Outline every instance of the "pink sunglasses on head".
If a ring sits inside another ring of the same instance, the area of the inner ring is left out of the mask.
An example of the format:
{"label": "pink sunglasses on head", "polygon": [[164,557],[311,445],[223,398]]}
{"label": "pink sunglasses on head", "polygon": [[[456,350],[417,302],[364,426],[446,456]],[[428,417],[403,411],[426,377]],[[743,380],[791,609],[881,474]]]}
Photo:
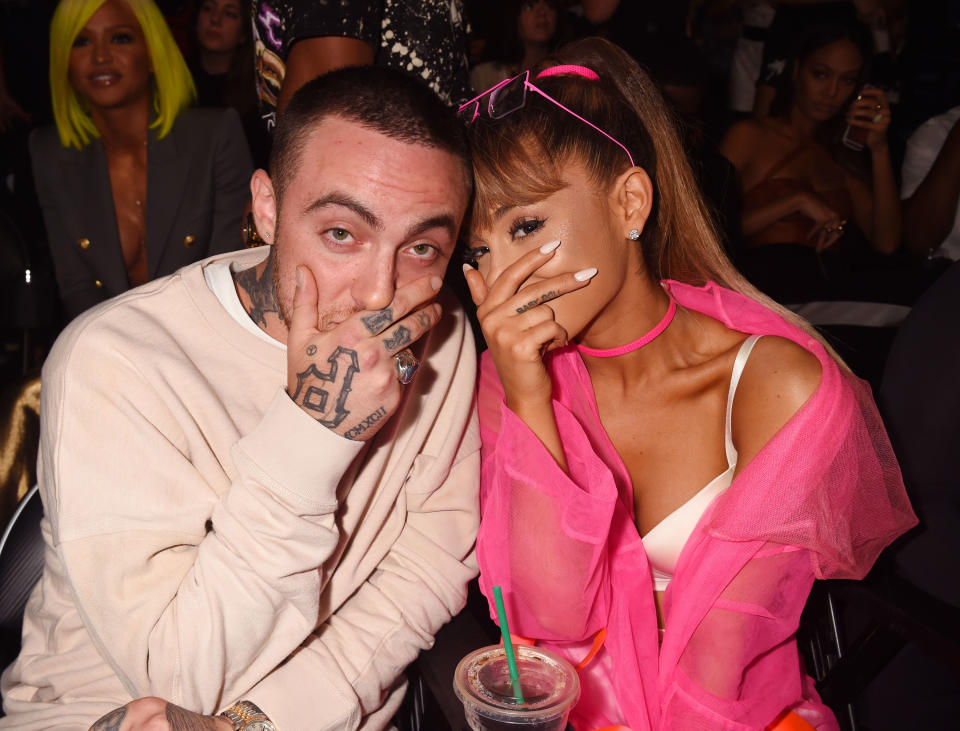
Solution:
{"label": "pink sunglasses on head", "polygon": [[[530,71],[528,70],[515,77],[502,81],[464,104],[458,109],[457,116],[469,124],[476,120],[480,113],[482,97],[489,95],[486,111],[488,117],[495,120],[500,119],[524,107],[527,99],[527,90],[533,91],[598,132],[622,149],[628,157],[631,167],[635,165],[632,155],[624,145],[600,128],[551,97],[529,81]],[[558,65],[545,69],[537,74],[536,78],[567,74],[580,76],[592,81],[599,81],[599,76],[589,68],[577,65]]]}

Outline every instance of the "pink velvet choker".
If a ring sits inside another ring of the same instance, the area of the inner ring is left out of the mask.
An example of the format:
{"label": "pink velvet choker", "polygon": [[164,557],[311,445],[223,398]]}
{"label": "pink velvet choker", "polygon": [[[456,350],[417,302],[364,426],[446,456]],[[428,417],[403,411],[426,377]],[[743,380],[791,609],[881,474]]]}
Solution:
{"label": "pink velvet choker", "polygon": [[676,301],[668,295],[669,299],[668,309],[662,319],[649,331],[636,340],[618,347],[606,349],[597,349],[579,344],[575,347],[583,354],[595,357],[614,357],[634,351],[648,344],[661,334],[670,324],[676,312]]}

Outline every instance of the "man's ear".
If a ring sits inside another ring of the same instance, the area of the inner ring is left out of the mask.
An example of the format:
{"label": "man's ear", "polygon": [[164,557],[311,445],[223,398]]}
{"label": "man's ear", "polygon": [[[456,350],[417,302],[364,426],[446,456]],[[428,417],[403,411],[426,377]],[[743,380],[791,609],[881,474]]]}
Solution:
{"label": "man's ear", "polygon": [[644,169],[639,167],[632,167],[620,176],[614,183],[615,211],[622,224],[624,238],[629,238],[629,233],[633,228],[642,232],[652,209],[653,197],[652,182]]}
{"label": "man's ear", "polygon": [[277,208],[275,192],[272,181],[266,171],[259,169],[254,172],[250,182],[251,196],[251,208],[254,216],[254,220],[258,233],[263,240],[270,244],[274,243],[277,219]]}

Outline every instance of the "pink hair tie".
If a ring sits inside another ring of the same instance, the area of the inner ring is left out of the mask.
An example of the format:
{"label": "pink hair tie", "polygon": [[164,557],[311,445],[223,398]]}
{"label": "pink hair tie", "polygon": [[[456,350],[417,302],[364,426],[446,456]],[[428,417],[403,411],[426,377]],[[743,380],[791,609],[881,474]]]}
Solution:
{"label": "pink hair tie", "polygon": [[599,81],[599,75],[589,68],[579,65],[557,65],[545,69],[539,72],[535,78],[548,77],[558,75],[568,74],[580,76],[592,81]]}

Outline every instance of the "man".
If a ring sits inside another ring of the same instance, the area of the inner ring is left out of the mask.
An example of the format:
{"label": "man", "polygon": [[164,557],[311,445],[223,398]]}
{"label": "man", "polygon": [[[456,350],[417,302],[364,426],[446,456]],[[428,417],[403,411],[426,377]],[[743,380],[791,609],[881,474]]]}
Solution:
{"label": "man", "polygon": [[269,176],[259,170],[250,181],[256,226],[273,246],[213,257],[108,302],[76,321],[59,340],[45,365],[40,480],[45,507],[46,569],[28,605],[22,654],[2,679],[7,729],[246,728],[256,706],[269,718],[268,729],[383,728],[402,699],[401,671],[465,602],[465,585],[475,573],[472,548],[477,526],[478,439],[473,413],[475,350],[461,309],[437,293],[467,204],[471,182],[460,128],[429,89],[399,72],[369,67],[342,70],[312,81],[292,100],[277,131]]}

